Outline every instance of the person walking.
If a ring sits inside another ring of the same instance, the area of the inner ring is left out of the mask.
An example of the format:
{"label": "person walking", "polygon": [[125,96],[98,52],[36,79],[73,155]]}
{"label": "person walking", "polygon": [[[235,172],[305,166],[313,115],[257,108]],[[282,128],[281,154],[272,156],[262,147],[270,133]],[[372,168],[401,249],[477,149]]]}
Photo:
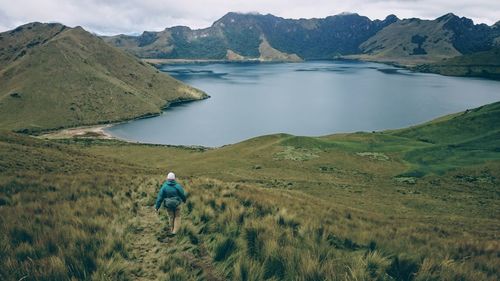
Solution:
{"label": "person walking", "polygon": [[181,221],[180,212],[180,206],[182,202],[186,202],[187,198],[186,193],[183,188],[180,184],[176,182],[175,178],[175,174],[173,172],[169,172],[167,176],[167,180],[163,183],[157,197],[155,209],[158,214],[162,203],[167,210],[169,217],[170,221],[171,235],[175,235],[179,229]]}

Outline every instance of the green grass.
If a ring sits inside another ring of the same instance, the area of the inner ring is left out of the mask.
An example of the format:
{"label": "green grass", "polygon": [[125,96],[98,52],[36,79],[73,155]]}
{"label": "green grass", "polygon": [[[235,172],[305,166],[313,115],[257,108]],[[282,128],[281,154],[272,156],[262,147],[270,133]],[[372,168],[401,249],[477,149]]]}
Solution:
{"label": "green grass", "polygon": [[452,169],[475,164],[478,164],[488,160],[498,160],[499,156],[499,148],[500,128],[496,125],[500,123],[500,103],[498,102],[456,114],[451,115],[426,124],[407,129],[404,129],[393,133],[394,135],[406,137],[419,140],[422,142],[432,144],[430,146],[409,151],[405,156],[405,160],[418,166],[420,170],[426,173],[431,172],[443,172]]}
{"label": "green grass", "polygon": [[109,46],[100,39],[79,27],[70,28],[57,24],[47,24],[33,23],[19,27],[17,32],[1,32],[0,48],[4,50],[0,58],[0,128],[4,129],[33,132],[66,127],[88,125],[118,121],[154,114],[159,114],[162,108],[175,101],[200,99],[206,97],[204,93],[178,81],[116,48]]}
{"label": "green grass", "polygon": [[0,196],[2,204],[0,208],[0,225],[2,252],[2,264],[0,268],[0,277],[4,280],[18,280],[26,276],[27,280],[47,280],[90,279],[91,275],[101,267],[106,259],[123,259],[126,255],[120,235],[114,235],[115,230],[120,229],[118,217],[120,187],[125,184],[124,177],[113,173],[115,169],[130,171],[126,165],[113,161],[106,163],[99,161],[94,157],[52,143],[36,141],[30,138],[16,136],[9,133],[1,135],[0,149],[2,157],[1,165],[2,175],[0,179]]}
{"label": "green grass", "polygon": [[451,76],[464,76],[481,77],[500,80],[500,48],[497,47],[487,51],[478,52],[455,57],[430,64],[426,64],[415,67],[416,71],[431,72]]}
{"label": "green grass", "polygon": [[[452,115],[415,127],[396,131],[335,135],[318,138],[297,137],[283,134],[259,137],[237,144],[216,149],[199,149],[85,139],[43,140],[7,133],[0,134],[0,211],[1,253],[0,278],[4,280],[18,280],[25,276],[35,280],[133,280],[141,278],[147,280],[499,280],[500,246],[497,237],[499,231],[498,182],[500,175],[500,157],[497,126],[499,102],[463,113]],[[164,212],[158,218],[152,208],[159,185],[169,170],[174,170],[189,194],[188,203],[182,206],[182,226],[176,238],[167,238],[168,220]]]}
{"label": "green grass", "polygon": [[434,62],[446,58],[457,56],[461,54],[454,46],[452,40],[453,33],[443,27],[446,23],[439,20],[404,19],[396,22],[386,27],[360,45],[361,54],[352,56],[372,61],[389,62],[396,63],[400,65],[414,65],[429,62]]}

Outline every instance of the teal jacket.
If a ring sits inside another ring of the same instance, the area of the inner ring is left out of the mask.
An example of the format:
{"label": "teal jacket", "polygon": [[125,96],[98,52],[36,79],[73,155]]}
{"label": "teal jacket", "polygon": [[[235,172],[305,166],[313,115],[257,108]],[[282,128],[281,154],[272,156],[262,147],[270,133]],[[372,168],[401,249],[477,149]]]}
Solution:
{"label": "teal jacket", "polygon": [[158,194],[156,202],[155,209],[158,210],[161,206],[165,199],[170,198],[168,199],[173,199],[178,200],[180,205],[180,201],[185,202],[186,202],[186,193],[181,185],[174,180],[172,181],[165,181],[162,186]]}

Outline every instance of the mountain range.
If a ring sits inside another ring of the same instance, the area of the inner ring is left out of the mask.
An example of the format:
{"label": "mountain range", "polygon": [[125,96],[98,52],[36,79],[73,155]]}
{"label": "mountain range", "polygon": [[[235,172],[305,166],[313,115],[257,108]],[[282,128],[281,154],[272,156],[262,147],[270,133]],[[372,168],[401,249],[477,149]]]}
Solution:
{"label": "mountain range", "polygon": [[181,83],[144,62],[139,58],[162,59],[201,59],[239,61],[251,60],[264,61],[293,61],[342,58],[394,63],[413,67],[416,71],[433,72],[447,75],[476,76],[500,79],[500,22],[493,25],[475,24],[469,19],[448,14],[434,20],[400,19],[391,14],[383,20],[373,20],[357,14],[342,14],[321,19],[285,19],[271,15],[228,13],[208,28],[196,30],[181,26],[168,28],[160,32],[145,32],[139,36],[120,35],[107,37],[99,37],[79,27],[72,28],[59,24],[30,23],[0,34],[0,127],[11,130],[33,132],[68,127],[120,121],[160,113],[162,109],[174,102],[207,98],[205,93]]}
{"label": "mountain range", "polygon": [[59,24],[30,23],[0,34],[0,128],[12,130],[34,132],[43,130],[124,120],[152,114],[159,114],[163,108],[173,102],[206,98],[206,94],[182,83],[159,71],[129,54],[107,44],[103,40],[79,27],[72,28]]}
{"label": "mountain range", "polygon": [[449,13],[434,20],[425,20],[416,18],[400,19],[393,15],[389,15],[383,20],[373,20],[357,14],[341,14],[319,19],[286,19],[272,15],[228,13],[207,28],[194,30],[184,26],[171,27],[159,32],[145,32],[139,36],[118,35],[101,37],[107,42],[141,58],[168,59],[207,59],[230,60],[291,61],[321,59],[346,58],[393,63],[404,65],[413,65],[436,62],[446,58],[486,51],[500,45],[500,23],[490,26],[483,24],[474,24],[472,20]]}
{"label": "mountain range", "polygon": [[158,32],[145,32],[139,36],[131,36],[121,35],[102,38],[113,45],[126,50],[139,57],[148,58],[214,59],[229,59],[235,54],[240,58],[262,58],[263,50],[272,48],[278,52],[303,59],[327,59],[343,54],[353,54],[359,52],[359,45],[375,34],[383,28],[397,20],[396,16],[389,16],[383,21],[378,20],[372,21],[368,18],[354,14],[339,15],[320,19],[285,19],[271,15],[245,14],[230,12],[215,22],[209,28],[194,30],[184,26],[177,26]]}

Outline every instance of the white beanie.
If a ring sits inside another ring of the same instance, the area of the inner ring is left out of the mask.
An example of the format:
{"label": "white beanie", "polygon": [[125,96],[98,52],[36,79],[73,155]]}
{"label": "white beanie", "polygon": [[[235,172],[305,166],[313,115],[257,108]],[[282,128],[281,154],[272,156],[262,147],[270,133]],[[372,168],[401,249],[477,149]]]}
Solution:
{"label": "white beanie", "polygon": [[167,176],[167,180],[171,180],[169,181],[175,180],[175,174],[173,172],[169,172]]}

